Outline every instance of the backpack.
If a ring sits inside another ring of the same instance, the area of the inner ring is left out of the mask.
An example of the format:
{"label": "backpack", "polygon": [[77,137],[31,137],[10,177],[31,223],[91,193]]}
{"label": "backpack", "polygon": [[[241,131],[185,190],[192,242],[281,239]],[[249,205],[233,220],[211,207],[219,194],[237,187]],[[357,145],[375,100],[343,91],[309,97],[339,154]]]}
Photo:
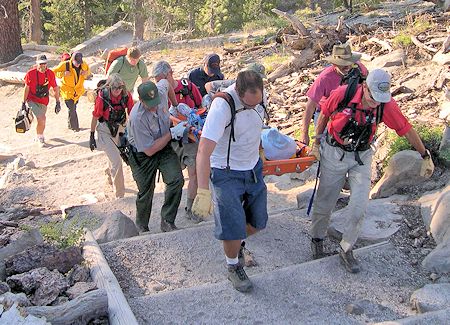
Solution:
{"label": "backpack", "polygon": [[193,100],[196,106],[199,106],[195,102],[194,96],[192,90],[192,82],[190,81],[186,78],[182,78],[181,81],[181,83],[183,87],[179,90],[174,93],[177,94],[181,94],[181,98],[188,96]]}
{"label": "backpack", "polygon": [[60,60],[62,62],[67,62],[65,63],[66,65],[66,71],[69,71],[70,69],[70,60],[72,56],[72,54],[67,52],[65,52],[61,55]]}
{"label": "backpack", "polygon": [[[227,155],[227,165],[226,169],[229,170],[230,168],[229,164],[231,145],[231,141],[235,142],[234,129],[234,123],[237,112],[238,113],[247,109],[249,109],[244,107],[240,109],[236,110],[236,108],[235,103],[233,98],[229,93],[225,92],[218,92],[213,96],[213,100],[218,97],[219,97],[225,100],[229,106],[231,111],[231,117],[230,121],[225,127],[225,128],[230,127],[230,135],[228,144]],[[259,105],[262,105],[264,109],[265,115],[266,116],[268,116],[265,105],[261,104]]]}
{"label": "backpack", "polygon": [[[112,104],[109,97],[109,92],[107,88],[103,87],[97,90],[97,94],[102,97],[103,103],[103,112],[109,109],[109,118],[107,122],[101,117],[99,118],[99,122],[106,122],[109,129],[113,138],[116,136],[120,125],[124,124],[126,120],[126,110],[128,99],[128,95],[122,96],[120,102],[117,104]],[[114,110],[113,108],[119,106],[122,108],[118,110]]]}
{"label": "backpack", "polygon": [[33,121],[33,115],[31,112],[30,108],[26,105],[26,109],[20,109],[17,114],[15,118],[15,129],[17,133],[24,133],[30,129],[32,121]]}
{"label": "backpack", "polygon": [[[105,64],[105,74],[107,74],[110,67],[113,62],[114,61],[119,58],[127,55],[128,48],[126,47],[122,47],[124,48],[117,48],[110,51],[109,50]],[[123,66],[124,62],[123,60],[122,65],[118,72],[119,73]]]}

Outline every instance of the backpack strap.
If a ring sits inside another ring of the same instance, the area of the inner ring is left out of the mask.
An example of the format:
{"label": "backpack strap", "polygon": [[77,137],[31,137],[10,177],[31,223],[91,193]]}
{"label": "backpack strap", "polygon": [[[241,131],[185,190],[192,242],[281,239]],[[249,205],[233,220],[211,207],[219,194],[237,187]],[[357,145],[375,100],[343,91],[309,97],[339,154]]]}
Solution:
{"label": "backpack strap", "polygon": [[231,111],[231,116],[230,123],[225,126],[225,128],[229,127],[230,125],[230,135],[228,143],[227,156],[227,164],[226,169],[230,171],[229,161],[230,157],[231,145],[231,141],[235,142],[236,141],[234,135],[234,122],[236,114],[237,113],[235,103],[233,98],[229,93],[225,92],[219,92],[214,95],[214,99],[215,98],[219,97],[225,100],[229,106]]}

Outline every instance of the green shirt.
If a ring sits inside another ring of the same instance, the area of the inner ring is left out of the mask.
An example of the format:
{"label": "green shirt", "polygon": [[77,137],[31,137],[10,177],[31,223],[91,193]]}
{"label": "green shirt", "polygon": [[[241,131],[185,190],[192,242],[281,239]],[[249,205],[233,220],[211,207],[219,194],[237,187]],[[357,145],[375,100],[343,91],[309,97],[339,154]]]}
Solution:
{"label": "green shirt", "polygon": [[108,71],[107,76],[113,73],[118,73],[121,77],[125,83],[126,87],[128,91],[133,92],[135,83],[139,75],[142,78],[148,78],[148,71],[146,65],[141,58],[136,66],[132,66],[126,58],[127,57],[123,56],[113,61]]}

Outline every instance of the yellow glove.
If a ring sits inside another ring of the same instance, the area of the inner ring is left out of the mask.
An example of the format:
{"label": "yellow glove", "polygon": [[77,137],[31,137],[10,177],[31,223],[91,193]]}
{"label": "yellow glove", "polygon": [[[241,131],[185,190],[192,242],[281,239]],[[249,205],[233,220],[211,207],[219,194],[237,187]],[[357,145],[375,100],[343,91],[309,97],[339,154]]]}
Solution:
{"label": "yellow glove", "polygon": [[319,162],[320,158],[320,154],[319,147],[320,149],[320,144],[317,144],[314,142],[311,149],[309,153],[309,156],[314,156]]}
{"label": "yellow glove", "polygon": [[192,212],[197,215],[203,218],[205,218],[211,214],[212,214],[213,210],[213,206],[211,198],[211,193],[209,189],[205,189],[199,188],[197,190],[197,194],[194,200],[192,208]]}
{"label": "yellow glove", "polygon": [[429,150],[428,151],[427,149],[426,154],[423,158],[423,159],[420,172],[420,176],[427,178],[430,178],[434,171],[434,164],[431,157]]}

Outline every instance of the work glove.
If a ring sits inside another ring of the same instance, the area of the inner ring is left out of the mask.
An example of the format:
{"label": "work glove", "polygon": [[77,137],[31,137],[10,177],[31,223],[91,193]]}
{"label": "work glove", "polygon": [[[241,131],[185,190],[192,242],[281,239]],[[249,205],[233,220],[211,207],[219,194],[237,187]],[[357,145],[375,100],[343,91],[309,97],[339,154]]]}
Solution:
{"label": "work glove", "polygon": [[55,113],[58,114],[60,112],[61,108],[60,102],[58,100],[55,105]]}
{"label": "work glove", "polygon": [[425,154],[422,157],[423,159],[420,172],[420,176],[427,178],[431,177],[434,171],[434,164],[431,157],[429,150],[427,149]]}
{"label": "work glove", "polygon": [[172,116],[177,117],[178,115],[178,111],[176,106],[171,105],[169,109],[169,112]]}
{"label": "work glove", "polygon": [[26,111],[27,109],[27,107],[25,102],[23,102],[22,105],[22,110]]}
{"label": "work glove", "polygon": [[177,125],[171,128],[170,129],[172,139],[176,140],[180,140],[183,137],[184,131],[186,127],[186,123],[178,123]]}
{"label": "work glove", "polygon": [[320,144],[316,144],[316,142],[314,142],[311,149],[309,153],[309,156],[314,156],[318,162],[320,159],[320,154],[319,147],[320,149]]}
{"label": "work glove", "polygon": [[91,132],[90,135],[90,139],[89,144],[91,152],[92,151],[97,148],[95,137],[95,132]]}
{"label": "work glove", "polygon": [[197,190],[197,194],[194,200],[192,208],[192,212],[196,215],[202,218],[205,218],[211,214],[212,214],[213,210],[213,206],[211,198],[211,193],[209,189],[205,189],[199,188]]}

